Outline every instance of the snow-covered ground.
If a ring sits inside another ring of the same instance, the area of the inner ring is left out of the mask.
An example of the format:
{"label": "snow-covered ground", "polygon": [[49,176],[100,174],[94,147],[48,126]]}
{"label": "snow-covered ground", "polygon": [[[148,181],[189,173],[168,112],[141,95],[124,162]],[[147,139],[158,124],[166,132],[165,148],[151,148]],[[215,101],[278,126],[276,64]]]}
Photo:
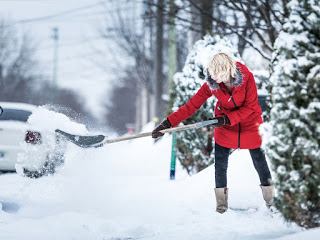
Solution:
{"label": "snow-covered ground", "polygon": [[[222,215],[215,212],[214,179],[214,165],[189,178],[177,162],[176,181],[169,181],[171,146],[171,136],[167,134],[156,143],[150,138],[143,138],[124,142],[109,144],[102,148],[92,149],[82,149],[70,143],[68,144],[65,165],[54,175],[31,180],[16,174],[0,174],[0,240],[18,239],[29,240],[42,239],[67,239],[131,240],[138,239],[206,239],[279,239],[283,240],[300,239],[319,239],[320,229],[304,230],[293,224],[286,223],[279,214],[271,216],[264,205],[257,175],[252,164],[249,152],[245,150],[235,151],[230,157],[228,173],[229,201],[230,208],[253,208],[244,212],[230,210]],[[53,117],[51,113],[41,110],[32,116],[32,122],[38,125],[48,120],[50,129],[58,128],[86,133],[82,127],[76,128],[74,124],[58,114]],[[150,131],[153,127],[149,125],[143,131]]]}

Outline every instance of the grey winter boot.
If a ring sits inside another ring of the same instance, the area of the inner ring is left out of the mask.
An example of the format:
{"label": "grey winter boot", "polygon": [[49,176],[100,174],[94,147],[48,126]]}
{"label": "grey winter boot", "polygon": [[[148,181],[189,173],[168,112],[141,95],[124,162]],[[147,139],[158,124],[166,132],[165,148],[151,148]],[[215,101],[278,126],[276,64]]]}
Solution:
{"label": "grey winter boot", "polygon": [[274,190],[273,186],[264,186],[260,185],[260,186],[262,190],[263,197],[266,203],[266,205],[269,209],[272,205],[272,202],[274,194]]}
{"label": "grey winter boot", "polygon": [[228,209],[228,188],[226,187],[222,188],[215,188],[216,202],[216,211],[222,214],[223,213]]}

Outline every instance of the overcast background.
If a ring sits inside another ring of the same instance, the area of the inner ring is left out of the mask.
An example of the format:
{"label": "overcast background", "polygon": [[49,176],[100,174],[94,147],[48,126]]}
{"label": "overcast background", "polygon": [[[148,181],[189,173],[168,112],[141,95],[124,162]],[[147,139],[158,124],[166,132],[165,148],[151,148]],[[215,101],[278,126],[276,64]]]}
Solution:
{"label": "overcast background", "polygon": [[[112,59],[108,57],[104,50],[106,40],[101,38],[99,33],[105,24],[106,11],[109,7],[112,12],[112,5],[101,1],[83,0],[70,0],[66,1],[60,0],[0,0],[0,15],[16,27],[19,33],[27,33],[31,35],[38,48],[37,55],[42,72],[52,78],[53,72],[54,47],[53,28],[57,27],[59,31],[58,66],[57,71],[57,84],[62,87],[71,88],[84,97],[86,104],[95,116],[100,118],[103,110],[100,100],[107,101],[108,97],[107,91],[112,83],[112,74],[107,72],[97,64],[97,59],[101,59],[100,64],[108,64]],[[96,61],[92,61],[93,57]]]}

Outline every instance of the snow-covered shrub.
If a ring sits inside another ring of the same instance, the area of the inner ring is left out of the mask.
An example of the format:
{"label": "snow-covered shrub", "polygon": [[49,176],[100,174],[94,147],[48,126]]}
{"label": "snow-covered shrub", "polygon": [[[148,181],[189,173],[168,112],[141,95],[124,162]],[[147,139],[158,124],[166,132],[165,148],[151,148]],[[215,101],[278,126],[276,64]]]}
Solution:
{"label": "snow-covered shrub", "polygon": [[[174,88],[171,88],[171,97],[174,96],[173,111],[175,111],[188,102],[191,97],[198,91],[205,81],[204,70],[214,54],[222,51],[226,52],[235,57],[236,60],[240,61],[240,56],[236,49],[227,38],[222,38],[219,36],[214,36],[207,35],[203,39],[196,42],[192,50],[189,54],[182,72],[176,73],[174,77]],[[182,131],[177,133],[177,157],[181,163],[187,170],[189,174],[198,172],[208,166],[213,162],[213,158],[203,153],[203,149],[207,146],[208,137],[201,128],[197,130]],[[205,120],[214,115],[214,109],[216,101],[215,97],[210,97],[203,105],[193,116],[183,122],[182,124],[189,124]]]}
{"label": "snow-covered shrub", "polygon": [[287,5],[290,13],[284,24],[283,29],[275,43],[275,50],[273,56],[270,93],[271,99],[270,125],[271,129],[270,136],[267,143],[267,153],[272,163],[276,176],[274,183],[278,193],[276,198],[275,205],[284,215],[286,219],[308,228],[320,226],[320,93],[320,67],[319,63],[320,57],[320,27],[319,0],[305,0],[301,1],[293,0]]}

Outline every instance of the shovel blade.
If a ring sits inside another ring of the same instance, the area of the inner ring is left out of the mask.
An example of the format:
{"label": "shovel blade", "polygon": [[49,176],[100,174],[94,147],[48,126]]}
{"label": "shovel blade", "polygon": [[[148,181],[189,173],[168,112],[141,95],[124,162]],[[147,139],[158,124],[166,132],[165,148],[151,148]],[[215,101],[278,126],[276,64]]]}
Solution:
{"label": "shovel blade", "polygon": [[100,147],[103,146],[104,141],[106,137],[107,136],[101,135],[87,136],[75,135],[65,132],[59,129],[56,129],[55,131],[63,136],[69,141],[82,148]]}

